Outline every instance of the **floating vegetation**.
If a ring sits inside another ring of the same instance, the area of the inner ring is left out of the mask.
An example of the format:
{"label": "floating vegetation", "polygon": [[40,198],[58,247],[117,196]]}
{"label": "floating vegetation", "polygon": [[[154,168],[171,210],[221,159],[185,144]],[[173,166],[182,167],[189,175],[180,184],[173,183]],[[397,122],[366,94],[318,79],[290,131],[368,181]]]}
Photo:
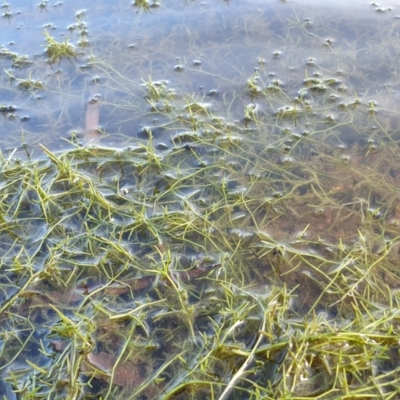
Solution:
{"label": "floating vegetation", "polygon": [[[289,45],[296,46],[299,36],[326,57],[320,62],[314,53],[305,56],[301,72],[285,75],[268,71],[269,63],[289,63],[283,50],[271,50],[271,59],[259,54],[254,59],[257,70],[250,69],[236,82],[206,70],[193,72],[188,66],[176,79],[173,60],[170,73],[139,73],[126,46],[117,59],[106,52],[117,52],[118,43],[98,54],[94,43],[78,44],[89,38],[84,12],[77,12],[75,25],[68,28],[80,48],[79,54],[69,41],[58,42],[46,32],[47,59],[36,59],[16,72],[7,68],[7,90],[15,90],[17,103],[5,97],[0,108],[5,124],[15,124],[26,104],[39,115],[47,110],[38,93],[59,94],[64,107],[45,115],[53,130],[70,128],[69,100],[79,97],[85,127],[72,130],[62,149],[51,140],[31,139],[23,129],[19,145],[0,152],[0,395],[24,399],[331,399],[399,398],[400,276],[400,155],[399,114],[386,89],[371,87],[377,76],[355,72],[350,50],[338,51],[339,44],[317,30],[309,35],[311,21],[292,16],[279,26]],[[185,90],[189,73],[211,79],[213,83],[196,91]],[[37,13],[50,11],[46,1],[41,2]],[[58,63],[68,71],[56,70],[49,64]],[[138,1],[133,4],[144,9],[150,3]],[[389,75],[397,85],[395,65]],[[74,79],[85,83],[75,88]],[[192,66],[206,68],[207,62]]]}
{"label": "floating vegetation", "polygon": [[160,1],[154,0],[156,1],[140,0],[135,0],[131,3],[136,7],[144,11],[149,11],[151,8],[155,8],[160,7]]}
{"label": "floating vegetation", "polygon": [[49,63],[55,63],[60,61],[64,58],[69,59],[76,59],[76,51],[73,45],[69,43],[68,38],[63,42],[56,41],[47,31],[44,31],[44,35],[47,43],[46,50],[46,55],[47,53]]}
{"label": "floating vegetation", "polygon": [[17,83],[18,88],[19,88],[24,91],[28,91],[43,90],[45,89],[43,84],[42,82],[38,80],[34,80],[29,77],[27,78],[29,79],[23,79],[15,77],[11,72],[6,70],[5,72],[9,78],[10,82],[12,82],[16,81]]}

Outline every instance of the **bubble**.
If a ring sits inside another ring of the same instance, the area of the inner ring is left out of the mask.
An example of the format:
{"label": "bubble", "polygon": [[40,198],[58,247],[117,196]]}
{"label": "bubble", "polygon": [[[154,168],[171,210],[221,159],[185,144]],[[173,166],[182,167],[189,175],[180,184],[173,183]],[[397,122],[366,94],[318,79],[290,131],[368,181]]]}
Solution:
{"label": "bubble", "polygon": [[180,64],[178,64],[174,66],[174,70],[175,72],[179,72],[179,73],[184,71],[184,66]]}

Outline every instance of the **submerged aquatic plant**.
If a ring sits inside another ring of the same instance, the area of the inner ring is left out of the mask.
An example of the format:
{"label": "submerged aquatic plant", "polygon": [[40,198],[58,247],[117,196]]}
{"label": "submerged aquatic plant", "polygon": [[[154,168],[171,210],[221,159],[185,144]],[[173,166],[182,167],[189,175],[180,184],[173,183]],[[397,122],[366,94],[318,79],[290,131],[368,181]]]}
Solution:
{"label": "submerged aquatic plant", "polygon": [[[262,70],[242,77],[232,92],[202,91],[188,94],[178,85],[146,75],[146,82],[140,79],[126,51],[104,62],[90,52],[90,63],[79,71],[89,84],[92,97],[104,91],[101,113],[117,118],[121,125],[114,133],[108,125],[95,143],[75,130],[68,149],[54,150],[49,142],[40,144],[41,156],[22,158],[20,150],[0,154],[0,216],[1,232],[0,259],[0,370],[3,380],[22,398],[64,399],[91,398],[234,399],[397,398],[399,390],[399,251],[400,237],[398,112],[345,91],[355,77],[332,78],[329,70],[294,77],[291,85],[270,74],[264,61]],[[77,55],[68,42],[59,43],[45,32],[50,63]],[[298,43],[291,30],[320,45],[325,42],[317,35],[309,35],[307,22],[293,18],[286,27],[287,40]],[[27,81],[10,74],[29,94],[40,88],[29,72]],[[73,91],[57,74],[50,74],[45,89],[54,92],[59,85]],[[80,38],[85,30],[81,11],[76,15]],[[20,112],[16,106],[3,106],[1,110],[6,115]],[[283,54],[274,50],[271,60],[281,62]],[[334,54],[335,61],[345,63],[347,58]],[[306,68],[315,68],[316,60],[311,59]],[[332,52],[333,43],[323,49]],[[138,134],[132,138],[132,125]]]}

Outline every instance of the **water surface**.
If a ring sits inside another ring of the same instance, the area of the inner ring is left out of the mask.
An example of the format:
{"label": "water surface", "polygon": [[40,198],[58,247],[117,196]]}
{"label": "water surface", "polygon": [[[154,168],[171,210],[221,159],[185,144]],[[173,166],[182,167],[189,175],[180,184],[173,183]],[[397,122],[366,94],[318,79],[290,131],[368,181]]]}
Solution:
{"label": "water surface", "polygon": [[[0,303],[0,395],[19,398],[230,399],[281,398],[398,397],[399,365],[398,343],[400,220],[399,99],[399,9],[397,3],[290,1],[108,1],[31,2],[10,0],[1,7],[0,34],[0,152]],[[62,44],[70,53],[48,51]]]}

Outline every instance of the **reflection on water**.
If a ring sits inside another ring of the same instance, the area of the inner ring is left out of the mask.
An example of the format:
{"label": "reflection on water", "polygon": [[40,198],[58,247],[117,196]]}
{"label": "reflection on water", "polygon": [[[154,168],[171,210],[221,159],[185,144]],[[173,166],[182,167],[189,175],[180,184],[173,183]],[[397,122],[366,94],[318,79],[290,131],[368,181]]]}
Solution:
{"label": "reflection on water", "polygon": [[[116,144],[136,136],[143,126],[162,125],[163,120],[155,122],[145,98],[144,83],[150,78],[155,82],[168,82],[168,90],[189,95],[208,103],[222,116],[234,120],[242,118],[243,109],[252,99],[246,90],[249,79],[265,87],[275,87],[287,95],[286,105],[260,101],[259,108],[269,114],[289,105],[293,99],[300,96],[325,107],[327,99],[345,104],[357,97],[362,102],[376,101],[378,107],[396,111],[395,99],[397,86],[396,51],[398,21],[395,7],[382,7],[364,2],[345,4],[331,8],[330,4],[317,5],[307,2],[244,1],[188,2],[179,1],[149,4],[148,10],[143,10],[125,1],[105,2],[98,1],[84,5],[77,1],[50,4],[45,2],[35,5],[15,1],[3,7],[1,42],[3,46],[1,96],[2,105],[1,140],[3,149],[13,149],[23,143],[35,149],[40,142],[57,149],[66,144],[60,138],[71,139],[71,132],[84,130],[86,106],[93,94],[100,95],[102,104],[99,124],[107,134],[106,143]],[[43,31],[58,40],[67,40],[76,47],[77,59],[48,64],[44,52],[46,45]],[[323,105],[318,98],[318,92],[328,91],[330,96],[323,96]],[[332,113],[336,119],[337,112],[334,107]],[[313,93],[306,89],[311,86]]]}
{"label": "reflection on water", "polygon": [[1,7],[0,156],[0,304],[0,373],[3,393],[13,390],[24,398],[227,399],[345,397],[354,389],[354,398],[398,395],[398,351],[400,175],[398,117],[399,18],[396,4],[371,4],[362,1],[332,4],[309,1],[199,1],[195,0],[55,2],[42,1],[35,4],[12,0]]}

